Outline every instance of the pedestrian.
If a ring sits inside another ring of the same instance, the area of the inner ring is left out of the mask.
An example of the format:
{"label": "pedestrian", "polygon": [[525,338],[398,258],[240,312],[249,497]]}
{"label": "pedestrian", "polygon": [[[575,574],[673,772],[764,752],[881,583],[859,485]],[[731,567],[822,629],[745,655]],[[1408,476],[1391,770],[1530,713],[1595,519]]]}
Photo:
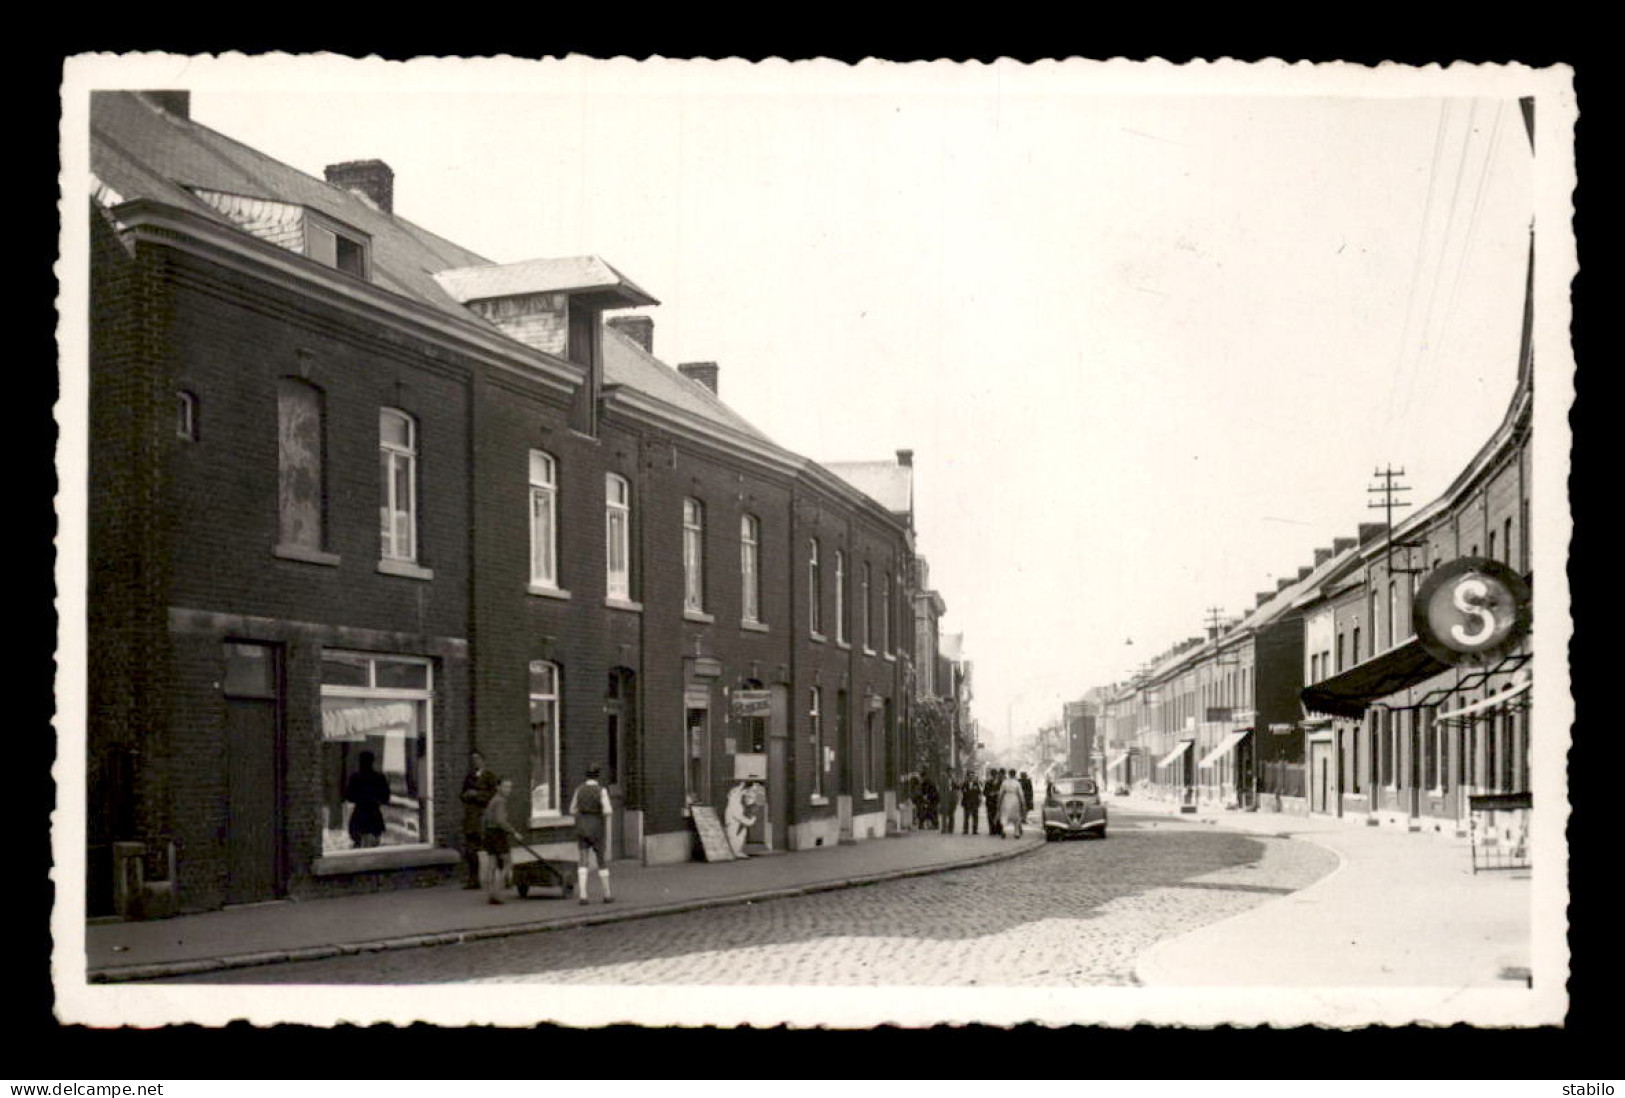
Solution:
{"label": "pedestrian", "polygon": [[990,770],[983,788],[983,797],[989,824],[989,835],[1003,837],[1002,821],[999,815],[999,801],[1003,770],[995,768]]}
{"label": "pedestrian", "polygon": [[1025,803],[1022,787],[1014,772],[1010,770],[1002,783],[999,794],[999,810],[1001,817],[1001,838],[1010,835],[1018,840],[1022,837],[1022,827],[1025,814]]}
{"label": "pedestrian", "polygon": [[385,827],[381,806],[390,802],[391,794],[387,779],[374,769],[375,754],[368,749],[360,753],[358,760],[359,769],[349,777],[345,790],[345,799],[354,805],[348,821],[348,830],[355,848],[379,847]]}
{"label": "pedestrian", "polygon": [[519,834],[512,826],[508,816],[508,798],[514,787],[512,779],[502,779],[482,812],[482,826],[481,843],[485,860],[486,883],[489,904],[500,904],[504,902],[496,893],[506,885],[510,859],[510,837],[518,838]]}
{"label": "pedestrian", "polygon": [[1034,783],[1026,772],[1021,772],[1019,776],[1019,783],[1023,793],[1025,813],[1031,813],[1035,805],[1034,796]]}
{"label": "pedestrian", "polygon": [[960,788],[951,770],[946,777],[945,788],[945,805],[940,830],[952,835],[955,830],[955,814],[959,804]]}
{"label": "pedestrian", "polygon": [[587,769],[585,779],[576,789],[570,801],[569,812],[574,818],[578,850],[577,883],[580,904],[589,904],[588,883],[589,860],[595,861],[603,900],[606,904],[614,901],[611,892],[607,837],[614,809],[609,794],[599,782],[602,769],[595,763]]}
{"label": "pedestrian", "polygon": [[939,803],[939,792],[929,773],[920,778],[919,791],[920,816],[917,824],[921,829],[938,826],[937,807]]}
{"label": "pedestrian", "polygon": [[483,815],[485,807],[498,790],[498,777],[485,766],[485,760],[479,751],[470,751],[469,770],[464,779],[460,796],[463,806],[463,850],[466,873],[465,890],[481,889],[480,849],[482,845]]}
{"label": "pedestrian", "polygon": [[964,810],[963,834],[979,834],[980,812],[983,795],[982,786],[974,770],[967,770],[962,790],[962,802]]}

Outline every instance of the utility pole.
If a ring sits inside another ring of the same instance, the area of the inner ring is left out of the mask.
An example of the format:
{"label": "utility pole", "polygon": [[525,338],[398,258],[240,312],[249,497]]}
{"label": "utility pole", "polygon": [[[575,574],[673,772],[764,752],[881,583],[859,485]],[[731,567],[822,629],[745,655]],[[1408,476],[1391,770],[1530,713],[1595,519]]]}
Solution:
{"label": "utility pole", "polygon": [[1368,501],[1368,508],[1380,508],[1385,510],[1387,533],[1387,569],[1389,573],[1419,574],[1424,570],[1409,567],[1410,563],[1409,550],[1414,547],[1412,543],[1402,543],[1401,547],[1406,549],[1406,568],[1395,568],[1392,562],[1392,555],[1395,544],[1393,533],[1393,509],[1411,506],[1410,501],[1395,499],[1396,493],[1411,491],[1410,487],[1395,483],[1396,478],[1405,476],[1404,468],[1396,470],[1389,466],[1373,472],[1373,476],[1383,480],[1383,485],[1368,486],[1368,493],[1382,493],[1382,501]]}

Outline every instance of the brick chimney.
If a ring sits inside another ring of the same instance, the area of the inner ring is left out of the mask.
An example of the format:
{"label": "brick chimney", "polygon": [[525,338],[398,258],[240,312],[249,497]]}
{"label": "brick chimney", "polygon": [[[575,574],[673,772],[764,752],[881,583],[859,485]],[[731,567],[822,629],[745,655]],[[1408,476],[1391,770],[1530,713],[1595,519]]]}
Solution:
{"label": "brick chimney", "polygon": [[382,160],[371,159],[333,164],[325,167],[324,174],[327,182],[361,196],[382,212],[392,213],[394,172]]}
{"label": "brick chimney", "polygon": [[140,93],[145,100],[168,113],[181,118],[189,118],[190,98],[190,90],[145,90]]}
{"label": "brick chimney", "polygon": [[1287,587],[1296,582],[1297,577],[1282,577],[1277,583],[1277,593],[1283,590]]}
{"label": "brick chimney", "polygon": [[1333,554],[1340,555],[1356,546],[1356,539],[1351,537],[1334,538],[1333,547]]}
{"label": "brick chimney", "polygon": [[715,394],[719,394],[719,365],[714,362],[693,362],[679,364],[677,368],[682,375],[706,387]]}
{"label": "brick chimney", "polygon": [[607,325],[633,340],[646,352],[652,354],[652,343],[654,322],[652,317],[641,315],[619,315],[607,319]]}
{"label": "brick chimney", "polygon": [[912,467],[914,453],[912,449],[899,449],[895,452],[898,465],[906,467]]}
{"label": "brick chimney", "polygon": [[1386,526],[1381,523],[1361,523],[1358,527],[1358,539],[1360,544],[1364,545],[1383,534],[1386,530]]}
{"label": "brick chimney", "polygon": [[1264,591],[1255,593],[1255,606],[1261,606],[1266,602],[1273,597],[1276,592],[1272,591]]}
{"label": "brick chimney", "polygon": [[1303,566],[1299,571],[1294,582],[1306,578],[1313,570],[1313,566]]}
{"label": "brick chimney", "polygon": [[1324,563],[1333,556],[1333,550],[1329,548],[1317,548],[1314,552],[1314,566],[1318,566]]}

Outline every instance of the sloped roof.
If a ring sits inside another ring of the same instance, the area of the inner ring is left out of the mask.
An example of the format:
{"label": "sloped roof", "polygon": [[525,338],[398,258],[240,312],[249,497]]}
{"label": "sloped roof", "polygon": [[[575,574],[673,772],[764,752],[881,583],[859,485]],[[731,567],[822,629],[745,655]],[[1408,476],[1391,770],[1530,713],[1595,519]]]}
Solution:
{"label": "sloped roof", "polygon": [[823,467],[895,514],[908,514],[912,512],[912,467],[893,461],[872,461],[868,462],[819,462]]}
{"label": "sloped roof", "polygon": [[189,191],[189,187],[305,206],[370,234],[374,284],[465,319],[477,319],[434,280],[433,271],[490,263],[486,258],[421,228],[400,216],[383,213],[348,191],[311,176],[191,120],[165,112],[133,92],[95,92],[91,104],[91,164],[93,173],[125,201],[146,198],[191,211],[229,226],[230,220]]}
{"label": "sloped roof", "polygon": [[604,377],[607,384],[624,385],[687,412],[721,424],[771,445],[775,445],[769,437],[724,403],[706,386],[685,376],[648,352],[634,339],[606,324],[603,328]]}

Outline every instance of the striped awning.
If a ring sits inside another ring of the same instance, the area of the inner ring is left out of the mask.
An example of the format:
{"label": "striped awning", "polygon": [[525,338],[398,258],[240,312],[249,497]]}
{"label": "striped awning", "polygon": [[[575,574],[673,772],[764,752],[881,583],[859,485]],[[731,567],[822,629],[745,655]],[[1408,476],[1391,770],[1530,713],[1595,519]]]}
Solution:
{"label": "striped awning", "polygon": [[1179,745],[1171,751],[1157,763],[1158,768],[1169,766],[1179,759],[1182,754],[1191,748],[1194,742],[1193,740],[1182,740]]}
{"label": "striped awning", "polygon": [[1249,728],[1230,733],[1211,751],[1200,760],[1198,764],[1199,768],[1212,766],[1220,759],[1234,749],[1251,731]]}

